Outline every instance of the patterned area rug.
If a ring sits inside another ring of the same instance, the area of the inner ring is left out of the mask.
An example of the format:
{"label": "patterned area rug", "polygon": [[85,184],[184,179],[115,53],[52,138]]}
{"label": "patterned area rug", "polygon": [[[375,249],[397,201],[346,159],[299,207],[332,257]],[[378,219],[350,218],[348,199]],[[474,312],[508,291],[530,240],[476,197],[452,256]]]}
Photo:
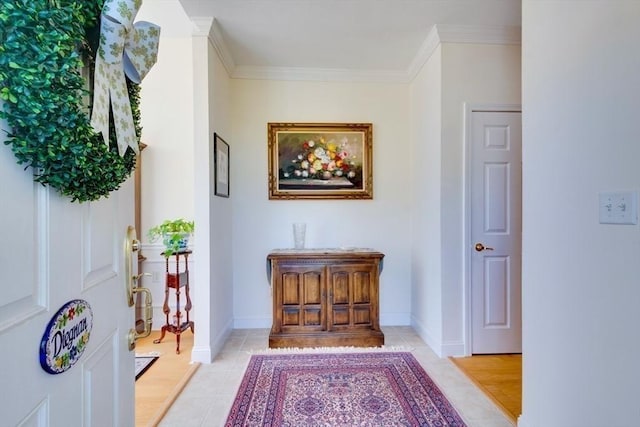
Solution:
{"label": "patterned area rug", "polygon": [[433,426],[465,427],[465,423],[410,352],[373,352],[366,353],[298,354],[253,355],[250,361],[227,420],[225,426]]}

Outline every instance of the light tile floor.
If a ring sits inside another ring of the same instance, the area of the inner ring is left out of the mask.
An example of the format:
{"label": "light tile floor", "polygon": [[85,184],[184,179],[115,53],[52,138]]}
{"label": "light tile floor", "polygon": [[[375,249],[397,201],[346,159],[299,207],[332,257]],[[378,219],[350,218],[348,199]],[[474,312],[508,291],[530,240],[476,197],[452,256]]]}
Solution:
{"label": "light tile floor", "polygon": [[[269,329],[243,329],[232,331],[223,349],[211,364],[203,364],[198,370],[161,422],[159,427],[214,427],[223,426],[240,383],[251,352],[263,350],[268,346]],[[439,358],[409,326],[383,327],[386,346],[402,346],[410,349],[415,357],[457,410],[469,427],[513,427],[513,425],[479,389],[446,358]]]}

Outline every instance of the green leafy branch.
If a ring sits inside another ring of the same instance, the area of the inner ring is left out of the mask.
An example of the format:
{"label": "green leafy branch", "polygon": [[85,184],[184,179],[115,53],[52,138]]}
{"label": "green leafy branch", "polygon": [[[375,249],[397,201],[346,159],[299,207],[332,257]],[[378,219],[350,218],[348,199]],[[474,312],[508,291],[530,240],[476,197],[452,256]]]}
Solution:
{"label": "green leafy branch", "polygon": [[[104,0],[3,0],[0,4],[0,99],[5,102],[0,117],[6,119],[10,129],[5,130],[7,137],[5,144],[10,145],[18,163],[34,170],[34,181],[55,188],[59,193],[79,202],[96,200],[117,189],[130,175],[135,165],[135,153],[129,148],[123,157],[118,154],[113,119],[110,124],[110,142],[108,147],[89,124],[91,94],[88,88],[94,83],[83,78],[83,70],[91,75],[99,37],[98,20]],[[128,80],[127,84],[137,136],[140,137],[139,87]]]}

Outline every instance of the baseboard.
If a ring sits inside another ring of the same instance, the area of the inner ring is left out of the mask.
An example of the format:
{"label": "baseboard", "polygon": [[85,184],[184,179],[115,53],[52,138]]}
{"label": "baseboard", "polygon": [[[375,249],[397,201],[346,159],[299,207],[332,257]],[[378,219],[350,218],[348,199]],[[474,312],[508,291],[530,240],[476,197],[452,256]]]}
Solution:
{"label": "baseboard", "polygon": [[231,323],[231,319],[222,329],[220,333],[214,338],[209,346],[193,345],[191,361],[196,362],[210,364],[218,353],[222,350],[226,341],[230,335],[232,330]]}
{"label": "baseboard", "polygon": [[211,364],[213,360],[213,357],[211,347],[207,346],[198,346],[194,345],[191,354],[191,358],[192,362]]}
{"label": "baseboard", "polygon": [[457,357],[465,355],[465,347],[463,342],[455,341],[453,342],[443,343],[441,347],[441,357]]}
{"label": "baseboard", "polygon": [[215,357],[223,348],[227,340],[231,334],[233,327],[233,320],[230,318],[224,326],[221,332],[217,335],[213,341],[211,346],[212,352],[212,356]]}
{"label": "baseboard", "polygon": [[411,319],[411,325],[416,332],[435,353],[441,358],[461,356],[465,356],[465,346],[463,341],[459,341],[441,342],[432,337],[428,330],[419,320],[412,316]]}
{"label": "baseboard", "polygon": [[440,343],[431,336],[427,329],[422,324],[422,323],[413,316],[411,318],[411,325],[416,332],[429,347],[440,357],[443,357],[440,353]]}

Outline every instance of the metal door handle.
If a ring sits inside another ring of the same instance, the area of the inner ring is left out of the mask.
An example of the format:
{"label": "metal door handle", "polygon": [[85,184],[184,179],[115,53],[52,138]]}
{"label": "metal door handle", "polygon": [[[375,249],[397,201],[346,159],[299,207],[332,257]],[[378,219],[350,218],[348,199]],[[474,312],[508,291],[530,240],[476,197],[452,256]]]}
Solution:
{"label": "metal door handle", "polygon": [[140,248],[140,243],[137,239],[135,227],[129,226],[127,230],[124,244],[125,266],[124,264],[125,276],[125,287],[128,306],[135,306],[134,296],[138,293],[145,293],[144,316],[144,331],[138,334],[135,329],[130,329],[127,338],[129,351],[135,350],[135,340],[141,338],[149,336],[151,332],[153,311],[152,308],[152,295],[149,289],[137,286],[139,279],[143,276],[150,276],[150,273],[146,273],[134,275],[133,253],[137,252]]}
{"label": "metal door handle", "polygon": [[143,332],[139,333],[136,332],[135,339],[147,337],[151,334],[153,316],[152,301],[152,296],[151,291],[147,288],[142,287],[133,288],[133,294],[140,292],[145,293],[144,319],[144,328]]}
{"label": "metal door handle", "polygon": [[140,245],[136,235],[136,231],[134,227],[128,226],[124,244],[124,257],[125,255],[124,276],[127,302],[130,307],[134,305],[133,292],[134,285],[137,285],[137,281],[138,277],[134,276],[133,271],[134,271],[133,258],[133,253],[138,251]]}
{"label": "metal door handle", "polygon": [[476,243],[475,246],[475,250],[479,252],[483,251],[484,250],[494,250],[494,248],[490,247],[486,247],[481,243]]}

